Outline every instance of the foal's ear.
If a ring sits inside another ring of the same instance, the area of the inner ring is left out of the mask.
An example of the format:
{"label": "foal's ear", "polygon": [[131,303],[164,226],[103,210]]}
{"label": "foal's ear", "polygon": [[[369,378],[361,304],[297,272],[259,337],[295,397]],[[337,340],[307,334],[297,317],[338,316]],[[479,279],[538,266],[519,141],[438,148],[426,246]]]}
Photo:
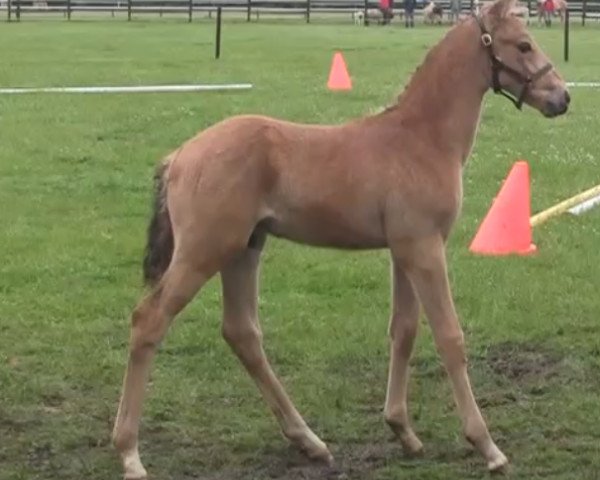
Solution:
{"label": "foal's ear", "polygon": [[496,0],[490,7],[488,11],[490,16],[495,17],[499,19],[507,17],[516,7],[517,3],[517,0]]}

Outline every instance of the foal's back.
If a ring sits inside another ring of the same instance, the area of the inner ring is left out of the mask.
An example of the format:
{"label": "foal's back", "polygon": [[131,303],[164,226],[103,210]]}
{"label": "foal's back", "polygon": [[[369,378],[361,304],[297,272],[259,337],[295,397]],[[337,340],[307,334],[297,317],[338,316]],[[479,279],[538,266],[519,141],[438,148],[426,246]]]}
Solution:
{"label": "foal's back", "polygon": [[210,202],[218,209],[226,202],[253,219],[258,227],[269,233],[305,244],[343,248],[379,248],[387,245],[386,218],[391,207],[397,220],[403,220],[413,228],[420,217],[414,201],[427,195],[422,187],[426,176],[430,176],[415,156],[409,135],[401,129],[391,129],[383,117],[378,116],[361,119],[337,126],[300,124],[262,116],[235,116],[212,126],[188,142],[173,156],[170,177],[177,180],[181,191],[194,192],[198,203]]}

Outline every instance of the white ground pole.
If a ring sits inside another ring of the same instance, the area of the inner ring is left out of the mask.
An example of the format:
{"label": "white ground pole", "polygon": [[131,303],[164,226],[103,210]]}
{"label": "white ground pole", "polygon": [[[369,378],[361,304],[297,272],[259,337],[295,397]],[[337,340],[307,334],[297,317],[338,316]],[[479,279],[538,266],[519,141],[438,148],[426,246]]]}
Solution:
{"label": "white ground pole", "polygon": [[600,206],[600,193],[598,195],[579,204],[575,206],[568,210],[570,214],[580,215],[597,206]]}
{"label": "white ground pole", "polygon": [[168,85],[146,86],[113,86],[69,87],[50,87],[28,88],[0,88],[0,94],[16,94],[39,93],[81,93],[85,94],[94,93],[153,93],[176,92],[191,92],[212,91],[235,90],[245,90],[253,88],[253,85],[248,83],[240,83],[238,84],[208,84],[186,85]]}
{"label": "white ground pole", "polygon": [[585,87],[596,88],[600,87],[600,82],[568,82],[566,83],[567,87]]}

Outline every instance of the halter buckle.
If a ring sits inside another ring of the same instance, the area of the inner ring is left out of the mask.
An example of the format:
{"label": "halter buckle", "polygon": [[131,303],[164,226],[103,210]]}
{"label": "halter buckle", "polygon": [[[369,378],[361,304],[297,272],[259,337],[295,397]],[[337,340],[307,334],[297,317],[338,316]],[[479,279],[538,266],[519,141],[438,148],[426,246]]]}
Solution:
{"label": "halter buckle", "polygon": [[491,47],[492,43],[492,38],[490,34],[486,32],[481,35],[481,39],[482,43],[485,47]]}

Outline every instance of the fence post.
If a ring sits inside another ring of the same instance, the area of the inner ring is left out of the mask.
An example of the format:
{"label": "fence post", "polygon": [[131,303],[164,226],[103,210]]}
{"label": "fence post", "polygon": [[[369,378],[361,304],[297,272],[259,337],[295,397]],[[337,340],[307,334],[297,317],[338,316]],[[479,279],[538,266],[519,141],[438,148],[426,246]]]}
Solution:
{"label": "fence post", "polygon": [[250,22],[251,20],[251,0],[247,0],[247,22]]}
{"label": "fence post", "polygon": [[582,9],[582,26],[585,26],[586,15],[587,5],[587,0],[583,0]]}
{"label": "fence post", "polygon": [[20,22],[21,10],[21,0],[16,0],[16,18],[18,22]]}
{"label": "fence post", "polygon": [[311,0],[307,0],[306,11],[306,22],[309,23],[310,23],[310,16],[311,4]]}
{"label": "fence post", "polygon": [[368,21],[368,0],[364,0],[364,13],[363,22],[365,26],[368,26],[369,22]]}
{"label": "fence post", "polygon": [[215,59],[219,59],[220,57],[221,35],[221,24],[222,12],[222,8],[220,5],[217,9],[216,31],[215,52]]}
{"label": "fence post", "polygon": [[71,0],[67,0],[67,18],[70,22],[71,18]]}
{"label": "fence post", "polygon": [[569,62],[569,28],[570,18],[568,6],[565,11],[565,15],[564,44],[564,58],[565,62]]}
{"label": "fence post", "polygon": [[7,5],[7,21],[10,22],[12,21],[11,17],[12,11],[12,0],[8,0]]}
{"label": "fence post", "polygon": [[189,0],[188,3],[188,22],[191,23],[192,21],[193,4],[193,0]]}
{"label": "fence post", "polygon": [[128,16],[128,21],[131,21],[132,11],[132,0],[128,0],[127,6]]}

